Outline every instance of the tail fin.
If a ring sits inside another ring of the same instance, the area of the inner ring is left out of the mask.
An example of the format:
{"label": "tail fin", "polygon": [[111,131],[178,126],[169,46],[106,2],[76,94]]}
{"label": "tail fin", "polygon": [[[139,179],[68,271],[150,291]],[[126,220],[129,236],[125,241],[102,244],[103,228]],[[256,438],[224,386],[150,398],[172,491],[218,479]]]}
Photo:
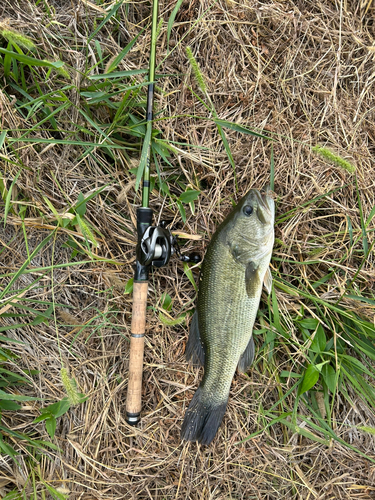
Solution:
{"label": "tail fin", "polygon": [[185,415],[181,430],[181,438],[190,441],[197,441],[204,445],[208,445],[213,440],[222,421],[226,408],[228,399],[221,403],[215,403],[210,401],[204,393],[201,387],[199,387],[194,395]]}

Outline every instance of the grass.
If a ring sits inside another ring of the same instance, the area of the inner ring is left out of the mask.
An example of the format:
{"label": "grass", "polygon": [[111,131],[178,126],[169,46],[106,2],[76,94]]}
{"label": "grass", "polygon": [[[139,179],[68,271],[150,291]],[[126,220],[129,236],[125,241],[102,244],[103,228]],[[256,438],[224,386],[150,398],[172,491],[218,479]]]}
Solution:
{"label": "grass", "polygon": [[[373,258],[375,201],[372,186],[372,111],[369,87],[372,76],[370,3],[356,11],[338,9],[330,2],[303,5],[219,2],[161,3],[155,120],[151,134],[146,135],[145,115],[150,15],[149,4],[137,2],[81,2],[78,15],[68,2],[62,9],[46,1],[26,2],[5,2],[6,19],[0,23],[0,57],[2,128],[0,132],[0,184],[2,220],[0,226],[0,378],[2,498],[77,498],[84,494],[102,498],[325,498],[371,498],[374,461],[374,287]],[[183,354],[194,301],[199,268],[172,260],[168,268],[153,271],[149,293],[148,334],[145,357],[142,427],[130,428],[124,421],[135,236],[135,209],[140,203],[139,183],[149,142],[152,148],[151,203],[156,219],[166,219],[181,238],[183,252],[203,252],[218,223],[249,187],[270,184],[277,195],[276,240],[272,262],[274,284],[271,296],[261,301],[256,332],[257,359],[249,374],[235,376],[226,417],[212,446],[206,448],[180,442],[179,431],[184,413],[201,375],[186,364]]]}

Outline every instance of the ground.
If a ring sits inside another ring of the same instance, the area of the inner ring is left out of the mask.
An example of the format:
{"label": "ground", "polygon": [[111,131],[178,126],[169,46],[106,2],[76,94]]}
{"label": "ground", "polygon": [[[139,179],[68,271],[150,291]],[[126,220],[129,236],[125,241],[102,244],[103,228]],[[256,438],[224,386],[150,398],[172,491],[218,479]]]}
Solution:
{"label": "ground", "polygon": [[[235,375],[225,418],[214,441],[208,448],[179,440],[182,418],[203,373],[185,363],[184,352],[196,293],[192,281],[198,282],[199,265],[184,266],[174,255],[168,267],[153,271],[149,286],[141,425],[133,429],[125,421],[131,311],[131,282],[135,253],[135,217],[141,198],[135,190],[135,171],[141,158],[142,120],[145,92],[143,86],[120,119],[117,113],[127,87],[144,82],[143,74],[135,74],[110,88],[89,77],[106,73],[115,60],[117,72],[148,68],[151,2],[127,1],[5,0],[0,7],[0,25],[30,38],[37,48],[24,54],[51,62],[64,61],[64,70],[25,66],[23,75],[7,63],[2,52],[0,102],[2,130],[0,176],[6,222],[0,224],[1,332],[22,344],[1,343],[14,354],[1,366],[27,378],[28,383],[8,391],[38,399],[23,402],[20,411],[2,411],[3,438],[15,448],[18,460],[1,454],[0,496],[18,490],[26,499],[58,494],[70,499],[247,499],[375,499],[375,452],[372,372],[364,373],[368,395],[362,398],[353,378],[321,407],[322,395],[330,393],[323,381],[295,406],[298,391],[293,386],[312,359],[300,320],[317,320],[328,341],[332,336],[332,366],[338,367],[338,355],[366,361],[364,339],[361,352],[336,325],[355,316],[366,325],[370,345],[373,341],[374,299],[373,234],[375,126],[374,99],[375,9],[371,2],[323,1],[193,0],[181,3],[173,22],[168,23],[176,3],[160,0],[155,125],[159,132],[159,182],[154,161],[151,166],[155,183],[149,199],[157,220],[169,220],[173,230],[184,234],[182,251],[202,254],[216,227],[248,188],[266,186],[273,177],[277,209],[273,258],[274,290],[270,299],[264,294],[257,323],[255,364],[247,375]],[[67,396],[60,374],[63,366],[87,399],[58,417],[52,442],[59,448],[37,452],[11,434],[8,429],[50,442],[44,421],[33,423],[43,408]],[[213,116],[270,137],[272,141],[223,126],[236,169],[232,166],[215,122]],[[201,192],[193,206],[184,203],[185,223],[177,201],[186,188]],[[207,86],[204,94],[185,53],[190,46]],[[122,59],[115,58],[137,34],[136,42]],[[3,32],[0,46],[11,51],[6,38]],[[165,143],[175,148],[169,155]],[[321,155],[314,147],[326,148]]]}

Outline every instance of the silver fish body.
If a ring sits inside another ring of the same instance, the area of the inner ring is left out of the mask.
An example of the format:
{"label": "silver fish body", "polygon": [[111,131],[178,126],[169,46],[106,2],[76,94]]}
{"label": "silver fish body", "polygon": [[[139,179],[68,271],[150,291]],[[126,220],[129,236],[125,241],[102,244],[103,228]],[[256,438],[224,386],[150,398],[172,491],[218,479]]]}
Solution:
{"label": "silver fish body", "polygon": [[251,366],[254,356],[254,345],[252,334],[264,282],[269,290],[271,286],[271,276],[269,266],[274,240],[274,202],[269,192],[261,192],[252,188],[218,228],[209,245],[201,268],[197,306],[191,322],[189,338],[186,349],[186,358],[196,364],[204,364],[204,377],[186,412],[181,431],[181,437],[186,440],[209,444],[215,436],[225,413],[231,384],[236,368],[244,372]]}

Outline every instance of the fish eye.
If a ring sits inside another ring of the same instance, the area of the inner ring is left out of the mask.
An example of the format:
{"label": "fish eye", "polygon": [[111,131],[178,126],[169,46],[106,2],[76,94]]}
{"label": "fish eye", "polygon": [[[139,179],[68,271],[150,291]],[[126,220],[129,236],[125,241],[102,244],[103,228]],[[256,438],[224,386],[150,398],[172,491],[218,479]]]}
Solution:
{"label": "fish eye", "polygon": [[243,208],[243,212],[246,216],[250,216],[253,212],[253,207],[251,205],[247,205]]}

